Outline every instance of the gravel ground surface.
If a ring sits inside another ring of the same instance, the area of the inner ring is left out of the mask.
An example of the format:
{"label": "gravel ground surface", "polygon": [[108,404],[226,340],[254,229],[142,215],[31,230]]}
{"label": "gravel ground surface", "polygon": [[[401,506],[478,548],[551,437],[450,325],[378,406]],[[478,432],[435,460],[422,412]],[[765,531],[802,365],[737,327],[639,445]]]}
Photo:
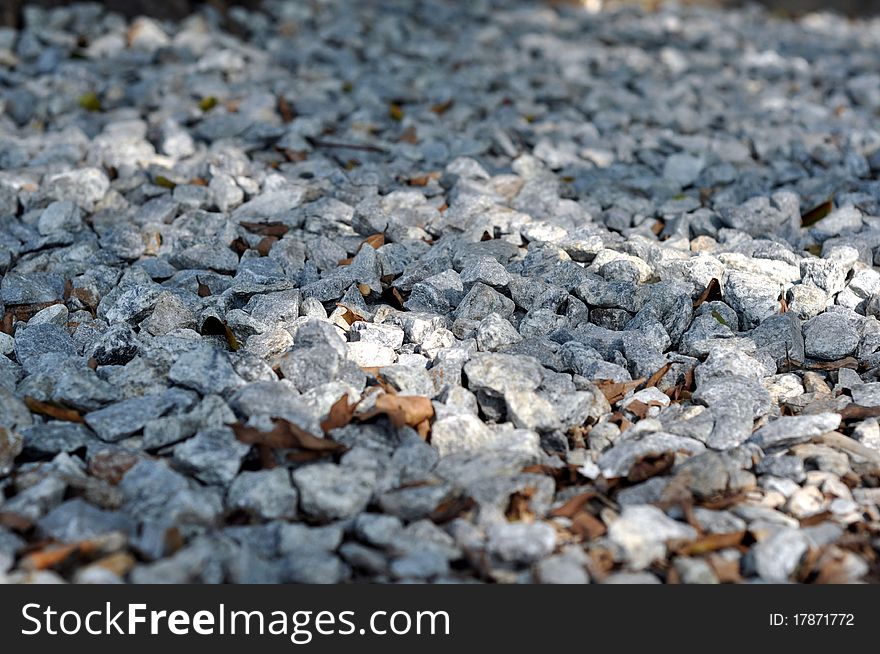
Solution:
{"label": "gravel ground surface", "polygon": [[44,13],[30,8],[23,31],[0,30],[0,577],[15,582],[245,582],[442,581],[658,583],[877,581],[880,540],[880,301],[880,132],[880,24],[818,16],[782,23],[757,10],[680,9],[646,14],[630,9],[592,15],[569,7],[478,0],[471,2],[267,3],[267,13],[231,12],[236,35],[219,30],[210,12],[175,23],[124,19],[85,4]]}

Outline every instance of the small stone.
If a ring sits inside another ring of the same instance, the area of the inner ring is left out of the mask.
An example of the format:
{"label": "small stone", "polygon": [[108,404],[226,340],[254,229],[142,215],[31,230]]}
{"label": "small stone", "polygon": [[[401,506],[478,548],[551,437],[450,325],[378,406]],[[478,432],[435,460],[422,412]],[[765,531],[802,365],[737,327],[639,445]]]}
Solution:
{"label": "small stone", "polygon": [[80,209],[73,202],[65,201],[63,202],[54,202],[47,207],[41,214],[38,220],[37,228],[41,235],[48,235],[58,233],[76,232],[83,228],[82,213]]}
{"label": "small stone", "polygon": [[655,561],[665,557],[667,540],[694,540],[697,534],[693,527],[675,521],[668,517],[657,507],[649,505],[632,505],[624,507],[619,518],[609,526],[608,538],[624,550],[628,568],[635,571],[642,570]]}
{"label": "small stone", "polygon": [[855,350],[859,343],[860,337],[859,331],[853,321],[841,312],[826,312],[807,321],[804,325],[804,332],[805,354],[810,357],[825,360],[837,360],[852,354]]}
{"label": "small stone", "polygon": [[704,160],[686,153],[679,153],[669,157],[666,161],[663,171],[663,177],[667,180],[676,184],[681,187],[686,187],[691,186],[700,174],[705,164]]}
{"label": "small stone", "polygon": [[549,555],[556,546],[556,532],[549,524],[541,522],[531,523],[516,523],[500,522],[491,525],[487,531],[488,540],[487,549],[490,554],[505,562],[522,565],[528,565]]}
{"label": "small stone", "polygon": [[74,498],[63,503],[53,509],[37,522],[37,527],[42,534],[63,543],[74,543],[89,540],[110,533],[119,532],[127,536],[131,531],[134,525],[132,520],[124,514],[116,511],[106,511],[86,502],[80,498]]}
{"label": "small stone", "polygon": [[186,440],[174,447],[174,459],[184,468],[191,471],[196,478],[207,484],[228,486],[237,475],[243,459],[251,447],[238,441],[230,429],[221,427],[199,431],[194,437]]}
{"label": "small stone", "polygon": [[293,482],[299,492],[301,508],[311,517],[321,519],[339,519],[352,517],[366,508],[372,496],[375,483],[375,472],[362,469],[351,469],[328,463],[319,463],[302,467],[293,472]]}
{"label": "small stone", "polygon": [[762,448],[789,446],[807,441],[816,436],[836,430],[839,426],[841,421],[840,413],[823,413],[800,416],[784,416],[771,421],[766,425],[756,430],[749,440]]}
{"label": "small stone", "polygon": [[762,580],[772,583],[786,583],[797,569],[803,556],[807,552],[809,545],[805,536],[798,529],[779,529],[768,538],[754,545],[751,551],[754,560],[755,570]]}
{"label": "small stone", "polygon": [[298,497],[296,489],[292,486],[289,473],[284,467],[253,472],[249,471],[241,472],[230,485],[227,497],[227,503],[231,508],[246,511],[258,517],[269,520],[281,519],[286,520],[295,518],[297,513]]}
{"label": "small stone", "polygon": [[519,342],[523,339],[511,323],[496,313],[491,313],[478,324],[476,335],[477,348],[481,351],[494,351],[504,346]]}
{"label": "small stone", "polygon": [[50,176],[45,182],[45,191],[48,196],[60,201],[69,201],[81,207],[87,211],[93,211],[98,201],[102,199],[110,188],[110,183],[105,173],[98,168],[83,168]]}
{"label": "small stone", "polygon": [[224,394],[242,386],[245,382],[236,372],[225,353],[214,347],[206,346],[194,349],[181,355],[168,372],[168,376],[171,381],[182,386],[195,390],[203,395],[214,394]]}

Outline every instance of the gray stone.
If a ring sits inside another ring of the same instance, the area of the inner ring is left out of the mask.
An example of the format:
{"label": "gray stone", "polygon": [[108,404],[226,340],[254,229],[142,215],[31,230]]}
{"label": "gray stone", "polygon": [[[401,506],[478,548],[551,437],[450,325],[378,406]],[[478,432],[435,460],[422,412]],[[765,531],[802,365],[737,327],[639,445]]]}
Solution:
{"label": "gray stone", "polygon": [[222,427],[199,431],[195,436],[175,446],[173,451],[175,460],[181,467],[186,469],[202,482],[215,485],[228,486],[237,475],[243,459],[250,449],[250,446],[240,442],[236,439],[231,429]]}
{"label": "gray stone", "polygon": [[611,524],[608,533],[609,539],[624,551],[628,568],[634,571],[642,570],[655,561],[665,557],[668,540],[694,540],[698,533],[691,526],[677,522],[668,517],[658,508],[650,505],[634,505],[624,507],[620,517]]}
{"label": "gray stone", "polygon": [[852,354],[855,350],[859,343],[860,337],[859,329],[852,319],[844,314],[837,312],[826,312],[811,319],[804,323],[804,334],[805,352],[807,356],[825,360],[837,360]]}
{"label": "gray stone", "polygon": [[840,413],[821,413],[801,416],[784,416],[771,421],[767,424],[755,431],[750,440],[762,448],[788,446],[807,441],[814,437],[837,429],[841,421]]}
{"label": "gray stone", "polygon": [[351,469],[328,463],[319,463],[302,467],[293,472],[293,482],[299,492],[301,509],[312,518],[333,520],[350,517],[364,510],[371,500],[376,479],[374,471],[362,469]]}

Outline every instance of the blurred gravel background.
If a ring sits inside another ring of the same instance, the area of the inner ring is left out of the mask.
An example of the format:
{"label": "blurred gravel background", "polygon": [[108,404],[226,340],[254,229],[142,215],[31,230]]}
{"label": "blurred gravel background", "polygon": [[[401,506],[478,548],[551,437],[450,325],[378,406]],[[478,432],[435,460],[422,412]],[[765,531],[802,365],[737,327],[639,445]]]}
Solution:
{"label": "blurred gravel background", "polygon": [[[222,13],[230,6],[241,6],[252,9],[260,4],[260,0],[97,0],[98,4],[104,5],[112,10],[128,16],[147,15],[170,19],[179,19],[191,13],[195,7],[205,4],[216,7]],[[815,11],[828,10],[854,16],[880,13],[880,1],[876,0],[755,0],[779,13],[795,15]],[[68,4],[67,0],[0,0],[0,25],[10,26],[19,24],[21,8],[26,4],[45,6],[60,6]],[[741,6],[749,3],[742,0],[680,0],[680,4],[719,6]],[[604,0],[605,4],[637,4],[650,7],[661,4],[663,0]],[[567,2],[573,4],[600,4],[603,0],[549,0],[553,2]]]}

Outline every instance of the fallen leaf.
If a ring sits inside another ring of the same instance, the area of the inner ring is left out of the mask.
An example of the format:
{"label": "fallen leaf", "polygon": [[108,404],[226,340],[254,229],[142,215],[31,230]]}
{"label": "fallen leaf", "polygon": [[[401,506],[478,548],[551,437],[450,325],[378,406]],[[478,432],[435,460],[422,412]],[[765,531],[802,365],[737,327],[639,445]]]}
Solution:
{"label": "fallen leaf", "polygon": [[409,125],[402,131],[398,141],[414,145],[418,143],[417,128],[413,125]]}
{"label": "fallen leaf", "polygon": [[273,246],[279,239],[275,236],[266,236],[258,242],[255,248],[262,258],[268,256],[270,251]]}
{"label": "fallen leaf", "polygon": [[550,517],[560,517],[571,518],[584,508],[590,500],[594,499],[598,494],[594,491],[588,491],[572,497],[563,504],[550,512]]}
{"label": "fallen leaf", "polygon": [[201,335],[217,335],[224,336],[231,351],[238,351],[240,344],[232,331],[225,322],[214,316],[208,316],[202,324]]}
{"label": "fallen leaf", "polygon": [[613,404],[624,398],[627,393],[641,385],[645,381],[644,377],[636,380],[625,382],[617,382],[609,380],[597,380],[594,383],[605,396],[609,403]]}
{"label": "fallen leaf", "polygon": [[649,412],[650,408],[656,406],[660,407],[664,406],[660,402],[653,400],[646,403],[639,400],[633,400],[626,404],[626,410],[633,414],[640,419],[646,418]]}
{"label": "fallen leaf", "polygon": [[157,186],[171,190],[173,190],[177,185],[174,181],[162,175],[157,175],[154,182]]}
{"label": "fallen leaf", "polygon": [[607,529],[604,523],[593,515],[586,511],[580,511],[571,519],[572,523],[570,528],[573,533],[585,540],[592,540],[605,534]]}
{"label": "fallen leaf", "polygon": [[651,375],[645,383],[646,388],[650,387],[654,387],[658,384],[671,368],[672,364],[671,362],[668,362],[655,372],[655,373]]}
{"label": "fallen leaf", "polygon": [[321,427],[325,434],[329,433],[331,430],[343,427],[349,424],[351,421],[358,403],[349,403],[348,397],[345,393],[333,404],[325,420],[321,423]]}
{"label": "fallen leaf", "polygon": [[246,252],[250,247],[248,243],[244,238],[240,237],[236,237],[229,245],[230,249],[240,256]]}
{"label": "fallen leaf", "polygon": [[365,239],[362,244],[370,245],[372,248],[377,250],[385,244],[385,235],[381,233],[377,233],[370,236]]}
{"label": "fallen leaf", "polygon": [[677,553],[686,556],[700,555],[731,547],[736,547],[740,545],[746,533],[744,530],[739,532],[723,533],[712,533],[701,536],[695,540],[688,542],[682,543],[673,548]]}
{"label": "fallen leaf", "polygon": [[838,412],[844,421],[859,420],[880,416],[880,406],[863,406],[855,404],[849,404]]}
{"label": "fallen leaf", "polygon": [[102,110],[102,105],[99,96],[94,91],[90,91],[79,97],[78,102],[79,106],[85,110],[91,112],[98,112]]}
{"label": "fallen leaf", "polygon": [[286,98],[282,95],[277,95],[277,110],[283,122],[288,123],[292,122],[297,115]]}
{"label": "fallen leaf", "polygon": [[671,452],[664,452],[654,456],[647,456],[640,459],[631,467],[626,479],[633,483],[637,483],[658,475],[670,469],[674,463],[675,459],[675,453]]}
{"label": "fallen leaf", "polygon": [[196,280],[198,285],[197,289],[197,293],[199,297],[208,297],[212,294],[210,289],[207,285],[200,281],[197,276]]}
{"label": "fallen leaf", "polygon": [[722,299],[720,282],[716,278],[712,278],[702,293],[693,303],[693,308],[695,309],[708,301],[718,301]]}
{"label": "fallen leaf", "polygon": [[133,467],[141,458],[135,453],[122,450],[102,450],[97,452],[89,458],[88,471],[93,477],[104,480],[113,485],[118,484],[127,471]]}
{"label": "fallen leaf", "polygon": [[29,396],[24,396],[24,402],[31,412],[47,416],[62,421],[83,423],[84,421],[81,415],[78,411],[55,404],[41,401]]}
{"label": "fallen leaf", "polygon": [[742,577],[740,573],[740,563],[739,559],[727,558],[717,554],[712,554],[706,560],[713,570],[720,583],[738,583],[742,582]]}
{"label": "fallen leaf", "polygon": [[21,533],[27,532],[32,528],[33,524],[31,521],[17,513],[7,512],[0,511],[0,526],[5,527],[14,531]]}
{"label": "fallen leaf", "polygon": [[505,516],[509,522],[520,522],[531,523],[535,521],[536,517],[534,512],[531,508],[531,500],[536,492],[536,487],[529,486],[520,491],[516,491],[510,495],[507,507],[505,511]]}
{"label": "fallen leaf", "polygon": [[431,111],[437,115],[441,115],[445,113],[454,106],[454,99],[450,99],[440,103],[436,104],[431,107]]}
{"label": "fallen leaf", "polygon": [[249,222],[240,222],[239,225],[248,231],[252,233],[264,236],[273,236],[280,237],[285,235],[290,230],[289,226],[281,222],[269,222],[265,223]]}
{"label": "fallen leaf", "polygon": [[389,394],[385,393],[377,397],[373,408],[356,416],[361,420],[367,420],[378,415],[386,415],[395,427],[409,426],[414,427],[425,420],[429,420],[435,415],[431,400],[424,396]]}
{"label": "fallen leaf", "polygon": [[476,507],[476,503],[470,496],[460,496],[443,501],[437,505],[430,515],[430,520],[436,524],[445,524],[461,516]]}
{"label": "fallen leaf", "polygon": [[61,545],[51,545],[43,549],[29,554],[24,557],[20,563],[21,567],[27,570],[44,570],[58,566],[68,560],[77,552],[79,548],[78,544],[65,544]]}
{"label": "fallen leaf", "polygon": [[801,223],[803,227],[809,227],[815,224],[830,214],[833,210],[833,199],[829,199],[803,214],[801,218]]}
{"label": "fallen leaf", "polygon": [[393,120],[398,121],[402,121],[404,117],[404,113],[403,109],[401,105],[397,103],[389,103],[389,117]]}
{"label": "fallen leaf", "polygon": [[252,427],[248,427],[240,423],[231,425],[237,439],[241,442],[253,445],[264,445],[271,448],[284,449],[295,449],[320,456],[340,453],[346,450],[345,446],[328,438],[320,438],[284,419],[276,418],[272,420],[274,425],[272,430],[265,432]]}
{"label": "fallen leaf", "polygon": [[831,371],[838,370],[842,368],[848,368],[857,370],[859,366],[858,360],[853,357],[845,357],[845,358],[833,361],[816,361],[810,362],[803,367],[806,369],[820,371]]}

